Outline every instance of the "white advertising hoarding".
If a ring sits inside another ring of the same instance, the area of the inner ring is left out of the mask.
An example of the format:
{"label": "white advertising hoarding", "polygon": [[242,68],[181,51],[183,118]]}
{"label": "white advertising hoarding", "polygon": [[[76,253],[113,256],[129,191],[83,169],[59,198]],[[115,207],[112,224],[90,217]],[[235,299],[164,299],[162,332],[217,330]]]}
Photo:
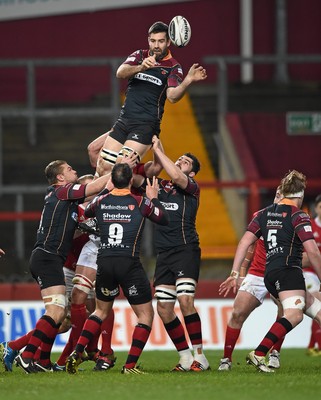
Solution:
{"label": "white advertising hoarding", "polygon": [[[27,302],[0,302],[0,342],[6,340],[13,340],[23,335],[34,328],[36,321],[40,318],[44,311],[42,302],[29,301]],[[232,310],[233,300],[196,300],[196,304],[202,323],[204,349],[223,349],[225,336],[225,326]],[[276,318],[276,307],[272,301],[266,300],[261,307],[254,311],[244,325],[236,348],[243,349],[251,349],[256,347]],[[129,350],[132,332],[136,322],[136,318],[126,300],[116,300],[114,304],[115,318],[112,346],[115,351]],[[155,318],[150,338],[145,348],[147,350],[168,350],[173,349],[173,345],[168,337],[158,316],[155,309]],[[286,336],[283,347],[302,348],[307,346],[310,334],[311,320],[305,317],[302,323]],[[69,332],[57,337],[53,351],[62,351],[68,338]]]}

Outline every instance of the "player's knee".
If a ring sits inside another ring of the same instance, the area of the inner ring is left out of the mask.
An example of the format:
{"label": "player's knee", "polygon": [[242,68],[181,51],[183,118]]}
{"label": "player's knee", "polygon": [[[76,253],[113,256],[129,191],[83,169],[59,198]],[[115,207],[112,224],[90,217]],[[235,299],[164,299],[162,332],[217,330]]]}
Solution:
{"label": "player's knee", "polygon": [[175,303],[176,301],[176,291],[177,290],[166,287],[160,286],[156,286],[155,289],[155,294],[154,296],[157,300],[158,304],[161,303]]}
{"label": "player's knee", "polygon": [[281,301],[282,306],[284,311],[290,309],[299,310],[303,311],[305,307],[305,297],[303,296],[291,296]]}
{"label": "player's knee", "polygon": [[231,316],[230,322],[234,325],[242,326],[245,321],[246,320],[248,315],[242,312],[235,310],[233,310]]}
{"label": "player's knee", "polygon": [[[118,152],[104,148],[103,148],[100,153],[100,158],[98,161],[99,163],[100,159],[102,161],[104,165],[109,164],[109,166],[111,166],[115,165],[118,156]],[[107,167],[109,168],[111,167]]]}
{"label": "player's knee", "polygon": [[282,306],[284,311],[284,315],[286,319],[288,319],[293,326],[293,327],[297,325],[302,321],[303,317],[303,311],[305,307],[305,297],[301,296],[291,296],[281,301]]}
{"label": "player's knee", "polygon": [[193,297],[195,296],[196,286],[196,282],[194,279],[188,278],[184,278],[186,279],[181,279],[177,280],[176,285],[176,291],[178,299],[181,296],[188,296]]}
{"label": "player's knee", "polygon": [[76,291],[76,290],[72,292],[72,300],[74,300],[74,296],[77,296],[77,291],[78,291],[82,292],[86,294],[86,298],[91,291],[94,287],[94,282],[92,282],[89,278],[84,275],[76,273],[75,277],[72,280],[73,285],[74,283],[74,288],[78,290]]}
{"label": "player's knee", "polygon": [[65,309],[67,305],[67,300],[65,295],[63,294],[51,294],[53,295],[44,296],[43,299],[45,304],[45,308],[47,308],[50,306],[55,306],[60,308],[64,311],[62,312],[65,313]]}
{"label": "player's knee", "polygon": [[321,310],[321,302],[317,298],[313,298],[313,301],[311,305],[305,310],[305,314],[312,318],[313,319],[318,315]]}

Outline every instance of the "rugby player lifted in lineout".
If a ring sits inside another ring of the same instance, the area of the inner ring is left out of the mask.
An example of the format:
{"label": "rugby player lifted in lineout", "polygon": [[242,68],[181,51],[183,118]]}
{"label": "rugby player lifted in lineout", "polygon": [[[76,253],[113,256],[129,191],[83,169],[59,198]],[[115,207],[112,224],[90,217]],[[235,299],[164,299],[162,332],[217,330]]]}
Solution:
{"label": "rugby player lifted in lineout", "polygon": [[148,31],[148,37],[149,49],[135,51],[121,64],[116,73],[117,78],[128,79],[128,83],[125,101],[121,109],[119,117],[110,131],[100,136],[88,145],[89,157],[92,165],[96,170],[96,176],[100,176],[110,172],[114,164],[120,161],[121,157],[127,153],[133,151],[138,155],[138,163],[151,146],[153,135],[160,135],[160,125],[164,110],[164,105],[167,98],[172,103],[178,102],[184,95],[188,87],[194,82],[201,81],[207,78],[206,70],[198,64],[193,64],[184,79],[181,65],[172,57],[169,47],[171,42],[168,33],[168,25],[162,22],[155,22]]}

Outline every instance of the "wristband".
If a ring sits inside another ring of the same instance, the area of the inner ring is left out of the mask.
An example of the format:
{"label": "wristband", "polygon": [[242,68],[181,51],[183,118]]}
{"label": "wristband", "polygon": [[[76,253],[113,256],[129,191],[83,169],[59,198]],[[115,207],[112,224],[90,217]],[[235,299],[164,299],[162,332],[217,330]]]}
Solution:
{"label": "wristband", "polygon": [[239,275],[239,272],[237,271],[232,270],[230,274],[230,277],[233,277],[234,279],[238,279]]}

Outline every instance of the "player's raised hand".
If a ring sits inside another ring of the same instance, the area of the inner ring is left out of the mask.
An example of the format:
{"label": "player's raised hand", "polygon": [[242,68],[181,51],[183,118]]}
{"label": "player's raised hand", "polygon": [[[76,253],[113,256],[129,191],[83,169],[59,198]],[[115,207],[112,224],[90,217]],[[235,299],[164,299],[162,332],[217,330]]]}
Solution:
{"label": "player's raised hand", "polygon": [[156,62],[156,54],[154,54],[144,59],[141,65],[142,66],[142,70],[146,70],[151,68],[155,66]]}
{"label": "player's raised hand", "polygon": [[106,189],[109,191],[112,191],[114,189],[114,185],[111,179],[112,178],[110,178],[107,183],[106,185]]}
{"label": "player's raised hand", "polygon": [[197,63],[196,63],[192,65],[188,73],[188,76],[194,81],[196,81],[205,80],[207,77],[206,69],[201,66]]}
{"label": "player's raised hand", "polygon": [[146,194],[147,196],[151,201],[154,198],[158,198],[159,185],[158,182],[157,178],[154,176],[153,175],[152,182],[152,184],[150,178],[147,178]]}
{"label": "player's raised hand", "polygon": [[132,170],[135,167],[138,161],[138,153],[135,151],[133,151],[129,154],[126,153],[123,157],[122,156],[121,163],[127,163],[130,167]]}
{"label": "player's raised hand", "polygon": [[157,135],[153,135],[152,140],[152,148],[154,149],[161,148],[161,143]]}

